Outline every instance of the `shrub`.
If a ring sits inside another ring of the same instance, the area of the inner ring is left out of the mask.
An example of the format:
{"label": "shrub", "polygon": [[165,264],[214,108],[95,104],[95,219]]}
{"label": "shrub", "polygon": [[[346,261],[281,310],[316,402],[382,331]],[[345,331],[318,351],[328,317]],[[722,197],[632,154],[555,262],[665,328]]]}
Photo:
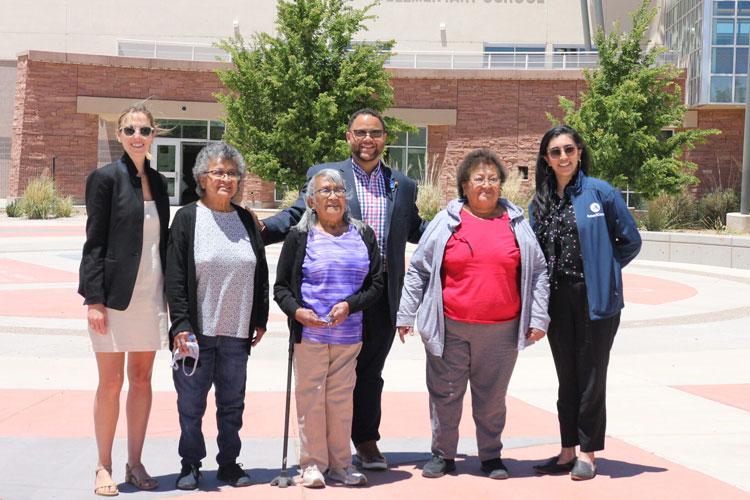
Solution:
{"label": "shrub", "polygon": [[416,203],[421,218],[427,221],[431,221],[435,216],[443,207],[443,194],[438,184],[430,182],[431,183],[423,183],[419,185]]}
{"label": "shrub", "polygon": [[285,192],[279,205],[279,208],[282,209],[289,208],[295,203],[299,196],[299,192],[293,189],[290,189]]}
{"label": "shrub", "polygon": [[55,206],[55,217],[71,217],[73,213],[73,198],[70,196],[66,196],[64,197],[58,197]]}
{"label": "shrub", "polygon": [[13,218],[17,217],[21,217],[23,214],[23,209],[22,204],[20,199],[15,199],[8,203],[5,208],[6,215]]}
{"label": "shrub", "polygon": [[53,179],[46,177],[40,177],[30,181],[27,186],[23,196],[19,203],[22,211],[29,219],[44,219],[56,217],[68,217],[72,215],[73,209],[73,201],[71,197],[61,197],[57,191]]}
{"label": "shrub", "polygon": [[502,185],[502,196],[524,210],[527,211],[529,203],[530,203],[534,195],[534,189],[524,189],[523,182],[523,178],[521,174],[517,169],[509,173],[505,183]]}
{"label": "shrub", "polygon": [[676,195],[661,194],[647,203],[647,211],[640,221],[643,227],[650,231],[661,231],[670,229],[694,227],[697,217],[694,196],[688,192],[684,192]]}
{"label": "shrub", "polygon": [[697,211],[698,219],[703,226],[709,229],[723,230],[726,226],[726,214],[729,212],[738,211],[740,207],[740,202],[738,194],[732,189],[724,189],[718,188],[708,193],[699,201]]}
{"label": "shrub", "polygon": [[51,178],[41,177],[29,182],[24,193],[22,200],[23,212],[31,219],[46,219],[54,215],[57,196],[55,189],[54,183]]}

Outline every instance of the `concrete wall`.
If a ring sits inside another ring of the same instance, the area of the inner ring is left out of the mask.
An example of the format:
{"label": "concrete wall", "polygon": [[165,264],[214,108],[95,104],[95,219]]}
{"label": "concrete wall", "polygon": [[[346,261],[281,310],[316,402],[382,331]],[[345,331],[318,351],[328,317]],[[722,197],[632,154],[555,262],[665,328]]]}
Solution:
{"label": "concrete wall", "polygon": [[717,266],[741,269],[750,269],[750,237],[745,236],[713,235],[685,233],[653,232],[643,231],[641,235],[643,240],[643,246],[639,255],[639,259]]}

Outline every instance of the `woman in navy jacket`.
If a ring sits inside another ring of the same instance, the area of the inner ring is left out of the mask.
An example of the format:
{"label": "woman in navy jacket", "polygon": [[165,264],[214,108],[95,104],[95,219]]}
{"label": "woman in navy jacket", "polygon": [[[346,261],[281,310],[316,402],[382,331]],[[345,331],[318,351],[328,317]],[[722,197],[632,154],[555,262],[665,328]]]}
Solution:
{"label": "woman in navy jacket", "polygon": [[[606,182],[587,176],[590,156],[580,135],[569,126],[561,125],[551,129],[542,137],[536,167],[536,194],[530,207],[532,226],[547,259],[550,284],[549,312],[551,319],[548,335],[559,381],[557,408],[561,435],[561,450],[558,456],[534,467],[539,474],[570,473],[573,480],[591,479],[596,475],[595,452],[603,449],[606,424],[606,377],[610,351],[620,320],[620,310],[624,307],[621,268],[637,256],[642,244],[636,224],[619,192]],[[576,457],[576,446],[580,446],[580,452]]]}
{"label": "woman in navy jacket", "polygon": [[169,202],[165,179],[150,166],[147,153],[157,131],[153,116],[144,106],[138,105],[127,109],[118,120],[117,140],[122,143],[124,154],[119,160],[92,172],[86,180],[86,241],[83,248],[78,289],[88,307],[87,315],[89,332],[98,365],[99,380],[94,407],[94,424],[99,458],[95,474],[95,495],[112,496],[119,494],[116,484],[112,479],[112,448],[119,411],[119,400],[125,372],[129,382],[127,402],[128,454],[124,480],[140,489],[149,490],[157,488],[159,483],[149,475],[141,462],[141,457],[152,400],[151,375],[156,350],[166,347],[167,331],[166,301],[164,294],[164,275],[169,214]]}

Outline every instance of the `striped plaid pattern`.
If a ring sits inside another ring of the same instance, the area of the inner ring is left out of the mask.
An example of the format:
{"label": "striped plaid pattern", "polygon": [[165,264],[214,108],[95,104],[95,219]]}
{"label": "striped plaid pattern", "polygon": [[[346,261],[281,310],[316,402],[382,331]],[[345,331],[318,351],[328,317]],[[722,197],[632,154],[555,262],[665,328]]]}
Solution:
{"label": "striped plaid pattern", "polygon": [[361,210],[362,220],[374,230],[381,257],[385,258],[385,240],[384,242],[387,203],[387,195],[386,191],[385,180],[382,169],[382,161],[369,176],[352,158],[352,167],[354,175],[357,194]]}

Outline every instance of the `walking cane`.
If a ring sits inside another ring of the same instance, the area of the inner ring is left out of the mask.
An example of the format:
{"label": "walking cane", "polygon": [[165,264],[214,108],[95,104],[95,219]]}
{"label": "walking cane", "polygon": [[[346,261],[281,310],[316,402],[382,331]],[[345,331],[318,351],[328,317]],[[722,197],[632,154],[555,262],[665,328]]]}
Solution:
{"label": "walking cane", "polygon": [[290,399],[293,355],[294,351],[294,340],[290,331],[288,355],[287,383],[284,428],[282,463],[280,475],[273,479],[270,484],[282,488],[295,484],[293,479],[289,477],[287,470],[287,454],[289,429],[290,407]]}

